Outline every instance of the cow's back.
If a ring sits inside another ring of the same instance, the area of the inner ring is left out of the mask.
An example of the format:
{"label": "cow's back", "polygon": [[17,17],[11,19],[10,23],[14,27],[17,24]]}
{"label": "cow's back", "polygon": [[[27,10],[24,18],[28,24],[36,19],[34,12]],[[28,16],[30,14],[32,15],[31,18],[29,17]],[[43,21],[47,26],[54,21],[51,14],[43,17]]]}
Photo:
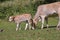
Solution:
{"label": "cow's back", "polygon": [[[52,14],[57,11],[60,7],[60,2],[56,2],[54,3],[46,4],[38,6],[37,11],[38,15],[42,15],[48,14],[46,13]],[[46,14],[44,14],[44,13],[45,13]]]}

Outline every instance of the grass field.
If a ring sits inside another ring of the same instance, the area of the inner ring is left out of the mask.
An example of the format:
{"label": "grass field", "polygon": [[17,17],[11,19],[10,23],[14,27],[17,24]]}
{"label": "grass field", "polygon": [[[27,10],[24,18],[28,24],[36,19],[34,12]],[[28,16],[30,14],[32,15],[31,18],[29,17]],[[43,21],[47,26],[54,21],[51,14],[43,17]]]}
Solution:
{"label": "grass field", "polygon": [[[34,30],[24,30],[25,26],[24,28],[25,24],[26,23],[22,23],[21,26],[22,29],[17,31],[15,31],[16,25],[14,22],[10,22],[2,20],[0,22],[0,29],[3,29],[3,32],[0,32],[0,40],[60,40],[60,31],[56,30],[56,26],[58,22],[58,19],[54,17],[53,18],[49,18],[49,22],[48,23],[50,26],[47,31],[47,28],[45,28],[42,30],[40,29],[41,25],[41,23],[38,23],[37,28]],[[55,27],[54,28],[54,26],[55,26]]]}

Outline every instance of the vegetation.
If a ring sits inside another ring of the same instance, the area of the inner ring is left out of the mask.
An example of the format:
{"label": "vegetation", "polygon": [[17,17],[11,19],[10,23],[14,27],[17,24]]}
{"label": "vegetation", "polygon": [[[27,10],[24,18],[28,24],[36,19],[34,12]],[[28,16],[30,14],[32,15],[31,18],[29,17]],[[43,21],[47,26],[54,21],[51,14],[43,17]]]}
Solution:
{"label": "vegetation", "polygon": [[9,16],[14,15],[20,14],[23,13],[31,13],[33,16],[35,13],[38,5],[49,3],[58,1],[60,0],[49,0],[51,1],[45,0],[0,0],[0,19],[4,19],[4,18],[8,19]]}

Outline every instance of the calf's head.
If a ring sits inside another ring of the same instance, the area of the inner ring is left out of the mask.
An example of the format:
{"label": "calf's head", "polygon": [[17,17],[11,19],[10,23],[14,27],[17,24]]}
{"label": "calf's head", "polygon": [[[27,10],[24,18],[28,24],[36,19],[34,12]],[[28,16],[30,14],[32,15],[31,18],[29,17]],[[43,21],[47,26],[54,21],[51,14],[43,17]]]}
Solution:
{"label": "calf's head", "polygon": [[10,16],[9,19],[10,22],[14,20],[15,17],[14,16]]}

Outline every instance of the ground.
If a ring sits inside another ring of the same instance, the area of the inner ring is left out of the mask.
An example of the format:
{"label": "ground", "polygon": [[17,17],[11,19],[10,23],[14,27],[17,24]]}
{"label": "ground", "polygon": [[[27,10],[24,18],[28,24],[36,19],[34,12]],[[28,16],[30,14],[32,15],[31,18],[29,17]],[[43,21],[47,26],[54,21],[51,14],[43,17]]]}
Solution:
{"label": "ground", "polygon": [[46,28],[45,27],[42,31],[40,28],[41,28],[41,22],[38,22],[37,26],[35,30],[24,30],[25,26],[25,23],[22,23],[21,26],[22,29],[17,31],[15,31],[16,25],[14,22],[9,22],[4,20],[0,20],[0,30],[3,29],[2,33],[1,31],[0,34],[0,40],[60,40],[60,30],[56,30],[56,26],[58,22],[58,18],[54,17],[50,18],[49,19],[48,25],[49,24],[50,25],[48,29]]}

